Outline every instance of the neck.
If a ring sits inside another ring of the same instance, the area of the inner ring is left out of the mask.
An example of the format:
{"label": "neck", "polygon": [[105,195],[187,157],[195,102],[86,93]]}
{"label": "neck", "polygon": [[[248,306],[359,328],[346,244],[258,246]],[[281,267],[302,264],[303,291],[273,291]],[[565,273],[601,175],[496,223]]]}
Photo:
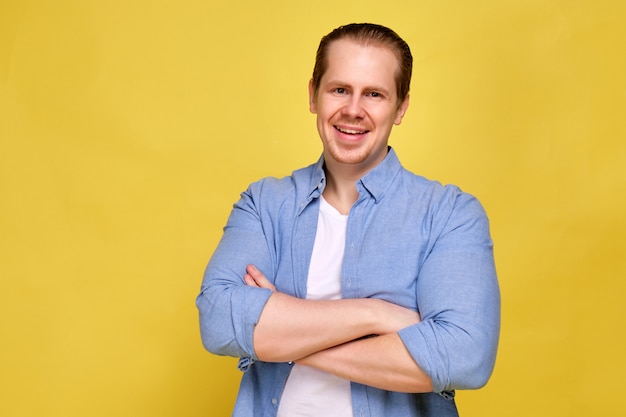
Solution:
{"label": "neck", "polygon": [[323,195],[327,202],[344,215],[348,214],[352,206],[358,198],[358,192],[356,188],[356,181],[362,176],[358,175],[342,175],[343,173],[336,171],[325,166],[325,168],[327,183],[323,193]]}

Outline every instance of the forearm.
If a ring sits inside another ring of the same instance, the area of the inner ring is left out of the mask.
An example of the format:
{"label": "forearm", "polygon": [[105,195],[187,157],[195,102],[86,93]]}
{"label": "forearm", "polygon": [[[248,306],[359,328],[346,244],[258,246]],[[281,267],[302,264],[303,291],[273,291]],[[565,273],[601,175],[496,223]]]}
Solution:
{"label": "forearm", "polygon": [[254,341],[255,351],[259,359],[271,362],[281,362],[295,360],[319,351],[357,339],[370,334],[378,333],[383,330],[376,313],[379,300],[369,299],[353,299],[316,301],[299,299],[276,291],[270,298],[264,308],[254,332]]}
{"label": "forearm", "polygon": [[353,341],[342,345],[333,347],[310,355],[296,362],[300,364],[313,367],[354,382],[386,390],[400,392],[433,392],[431,379],[417,364],[407,350],[399,336],[395,332],[390,334]]}
{"label": "forearm", "polygon": [[253,342],[256,355],[259,359],[269,362],[280,362],[296,360],[322,350],[373,334],[387,334],[419,322],[420,318],[417,312],[377,299],[304,300],[278,292],[272,283],[254,266],[249,265],[243,281],[249,286],[270,289],[274,292],[265,305],[254,330]]}

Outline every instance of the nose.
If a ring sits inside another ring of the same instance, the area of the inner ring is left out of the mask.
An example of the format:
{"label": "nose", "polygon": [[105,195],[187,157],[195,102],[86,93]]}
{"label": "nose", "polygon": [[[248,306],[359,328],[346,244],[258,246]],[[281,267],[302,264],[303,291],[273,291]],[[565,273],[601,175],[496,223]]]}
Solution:
{"label": "nose", "polygon": [[364,117],[364,112],[365,112],[362,101],[362,96],[354,94],[348,97],[342,110],[343,114],[352,118],[361,119]]}

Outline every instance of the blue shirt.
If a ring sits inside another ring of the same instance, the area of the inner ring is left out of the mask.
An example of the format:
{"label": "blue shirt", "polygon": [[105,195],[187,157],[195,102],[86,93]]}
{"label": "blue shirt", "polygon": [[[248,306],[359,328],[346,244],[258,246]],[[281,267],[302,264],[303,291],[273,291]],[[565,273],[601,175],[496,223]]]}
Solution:
{"label": "blue shirt", "polygon": [[[435,393],[413,394],[391,392],[352,383],[354,416],[425,416],[440,417],[457,416],[453,390],[479,388],[486,383],[494,367],[500,326],[500,298],[487,217],[480,203],[472,196],[453,186],[445,186],[416,175],[403,168],[391,147],[386,158],[356,183],[359,197],[349,213],[342,271],[342,298],[378,298],[419,311],[422,321],[398,332],[416,363],[432,378]],[[203,344],[211,353],[240,357],[240,369],[244,371],[233,417],[275,416],[284,386],[292,365],[288,363],[268,363],[257,360],[253,347],[253,331],[265,304],[271,294],[270,290],[246,286],[243,281],[246,265],[253,264],[273,282],[278,291],[302,298],[306,297],[306,280],[316,231],[320,196],[326,185],[322,159],[281,179],[265,178],[251,185],[234,206],[224,230],[224,234],[207,267],[197,303]]]}

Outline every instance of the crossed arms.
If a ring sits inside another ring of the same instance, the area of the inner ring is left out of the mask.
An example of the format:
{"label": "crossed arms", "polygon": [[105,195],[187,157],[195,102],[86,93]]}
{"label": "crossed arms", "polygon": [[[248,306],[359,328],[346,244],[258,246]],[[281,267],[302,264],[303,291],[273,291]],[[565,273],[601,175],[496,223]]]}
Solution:
{"label": "crossed arms", "polygon": [[[243,281],[249,286],[269,289],[274,291],[264,308],[254,332],[254,347],[259,359],[268,362],[280,362],[291,361],[316,368],[355,382],[387,390],[401,392],[432,392],[432,383],[429,376],[414,361],[396,332],[403,328],[419,322],[420,318],[417,312],[377,299],[353,299],[318,301],[301,299],[277,292],[272,284],[256,267],[249,265]],[[379,337],[364,337],[375,334]]]}
{"label": "crossed arms", "polygon": [[[299,245],[293,245],[291,235],[281,231],[292,229],[292,219],[268,214],[258,208],[252,194],[246,193],[232,213],[221,241],[207,267],[201,292],[197,299],[203,343],[208,350],[216,354],[256,359],[266,362],[295,362],[320,369],[358,383],[392,391],[421,392],[479,388],[487,382],[494,366],[499,332],[499,294],[487,221],[479,204],[473,199],[464,195],[457,197],[447,221],[435,225],[436,246],[427,248],[428,257],[420,265],[414,287],[399,295],[408,297],[401,303],[392,297],[372,296],[323,301],[307,300],[290,295],[298,293],[294,286],[302,283],[292,275],[306,276],[306,263],[292,261],[305,257],[312,245],[315,218],[300,218]],[[395,275],[413,268],[413,257],[399,257],[394,250],[377,241],[375,259],[394,260],[394,265],[402,264],[404,269],[395,269]],[[370,282],[377,279],[372,270],[381,264],[371,256],[362,260],[363,268],[368,270]],[[392,282],[408,281],[417,271],[412,270]],[[415,306],[419,306],[419,316],[407,298],[415,294]],[[381,282],[391,282],[392,277],[380,275]],[[378,291],[386,291],[388,284],[381,284]],[[376,229],[373,234],[390,232]],[[383,299],[407,306],[403,308]]]}

